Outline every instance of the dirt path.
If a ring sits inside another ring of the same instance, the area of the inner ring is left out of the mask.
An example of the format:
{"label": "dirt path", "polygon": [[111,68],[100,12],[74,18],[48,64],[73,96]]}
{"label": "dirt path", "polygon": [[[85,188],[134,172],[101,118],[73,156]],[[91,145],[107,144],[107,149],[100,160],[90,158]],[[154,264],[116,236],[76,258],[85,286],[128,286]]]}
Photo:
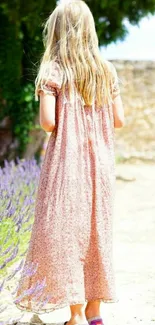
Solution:
{"label": "dirt path", "polygon": [[[143,324],[148,325],[155,324],[155,237],[155,166],[141,165],[118,165],[117,170],[118,174],[130,178],[134,177],[137,179],[132,182],[117,182],[117,192],[115,204],[114,233],[114,249],[116,276],[119,299],[119,303],[112,307],[107,307],[107,325],[115,323],[115,325],[132,324]],[[112,312],[115,322],[110,322],[110,316],[108,321],[108,315]]]}
{"label": "dirt path", "polygon": [[[131,181],[127,181],[117,180],[117,189],[115,203],[114,230],[114,257],[116,277],[116,285],[119,302],[115,304],[103,304],[102,309],[102,314],[106,325],[135,325],[133,324],[150,325],[155,324],[155,166],[143,165],[118,165],[117,170],[118,178],[127,178]],[[52,323],[61,323],[69,318],[69,309],[65,308],[52,313],[40,316],[43,322]],[[28,322],[31,317],[31,313],[26,313],[22,322]],[[130,180],[135,177],[135,181]]]}

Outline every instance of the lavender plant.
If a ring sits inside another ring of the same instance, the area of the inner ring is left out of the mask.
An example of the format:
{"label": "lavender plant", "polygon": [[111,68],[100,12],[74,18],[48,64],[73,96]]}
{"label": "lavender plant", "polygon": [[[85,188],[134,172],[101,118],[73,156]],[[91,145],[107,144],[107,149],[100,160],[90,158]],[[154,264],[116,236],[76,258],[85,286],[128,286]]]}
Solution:
{"label": "lavender plant", "polygon": [[[3,291],[7,288],[11,289],[13,297],[16,292],[17,288],[16,289],[12,286],[10,284],[19,271],[20,272],[23,266],[30,238],[32,226],[34,219],[34,207],[40,172],[40,166],[34,158],[30,160],[21,160],[17,156],[16,161],[9,162],[5,159],[4,163],[4,167],[0,169],[0,294],[3,298]],[[7,310],[7,303],[0,298],[0,316]],[[38,283],[36,285],[36,293],[40,290],[40,294],[43,286]],[[31,273],[36,271],[36,268],[32,270],[31,271],[32,265],[27,272]],[[2,324],[10,323],[8,317]],[[23,294],[26,295],[27,291]],[[1,320],[4,317],[0,317]]]}
{"label": "lavender plant", "polygon": [[0,225],[1,223],[0,232],[0,276],[6,276],[8,267],[17,262],[24,256],[27,250],[30,237],[33,221],[35,199],[36,195],[36,191],[38,183],[40,171],[40,167],[34,158],[30,160],[20,160],[17,156],[16,161],[7,162],[5,159],[4,168],[0,168]]}

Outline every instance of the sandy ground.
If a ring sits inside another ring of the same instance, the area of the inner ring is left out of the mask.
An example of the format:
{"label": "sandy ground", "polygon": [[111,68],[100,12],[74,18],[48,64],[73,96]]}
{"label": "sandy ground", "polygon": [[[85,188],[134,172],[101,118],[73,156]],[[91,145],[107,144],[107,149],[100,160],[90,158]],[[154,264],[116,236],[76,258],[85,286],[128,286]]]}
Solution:
{"label": "sandy ground", "polygon": [[[147,325],[155,324],[155,234],[155,166],[151,165],[120,165],[117,166],[117,175],[118,175],[116,196],[115,201],[114,228],[114,263],[116,275],[116,286],[119,302],[115,303],[103,304],[101,309],[105,325],[132,325],[136,324]],[[60,324],[69,319],[70,315],[69,308],[65,308],[49,314],[40,315],[40,322],[55,324]],[[8,315],[13,315],[16,320],[16,316],[20,311],[10,304],[7,311]],[[24,313],[20,324],[32,321],[32,313]]]}

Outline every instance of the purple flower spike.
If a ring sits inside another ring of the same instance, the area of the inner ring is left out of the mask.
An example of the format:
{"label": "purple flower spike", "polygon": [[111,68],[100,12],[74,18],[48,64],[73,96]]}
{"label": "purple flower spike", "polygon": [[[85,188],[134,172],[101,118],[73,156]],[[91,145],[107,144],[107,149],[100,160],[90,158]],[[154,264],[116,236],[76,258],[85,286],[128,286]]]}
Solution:
{"label": "purple flower spike", "polygon": [[12,245],[8,246],[8,247],[2,254],[1,252],[1,257],[7,255],[5,254],[9,253],[12,248]]}
{"label": "purple flower spike", "polygon": [[22,260],[17,268],[14,268],[16,269],[12,272],[13,273],[6,278],[7,281],[12,279],[17,273],[18,272],[20,271],[23,265],[24,261]]}
{"label": "purple flower spike", "polygon": [[11,261],[17,256],[18,250],[18,246],[16,246],[13,251],[11,256],[10,256],[6,259],[4,263],[5,265]]}
{"label": "purple flower spike", "polygon": [[5,280],[5,278],[0,285],[0,292],[1,292],[4,286]]}

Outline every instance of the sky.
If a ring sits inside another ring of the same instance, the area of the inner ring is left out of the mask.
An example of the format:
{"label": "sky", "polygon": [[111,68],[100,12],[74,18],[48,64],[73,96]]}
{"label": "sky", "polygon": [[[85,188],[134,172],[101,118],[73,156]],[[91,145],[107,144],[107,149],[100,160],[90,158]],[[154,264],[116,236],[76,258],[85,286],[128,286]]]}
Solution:
{"label": "sky", "polygon": [[113,43],[107,46],[107,48],[103,47],[102,47],[101,51],[105,59],[139,60],[151,60],[155,61],[155,16],[151,16],[143,18],[140,22],[139,26],[135,26],[131,25],[127,21],[126,23],[129,32],[124,41],[117,41],[117,43]]}

